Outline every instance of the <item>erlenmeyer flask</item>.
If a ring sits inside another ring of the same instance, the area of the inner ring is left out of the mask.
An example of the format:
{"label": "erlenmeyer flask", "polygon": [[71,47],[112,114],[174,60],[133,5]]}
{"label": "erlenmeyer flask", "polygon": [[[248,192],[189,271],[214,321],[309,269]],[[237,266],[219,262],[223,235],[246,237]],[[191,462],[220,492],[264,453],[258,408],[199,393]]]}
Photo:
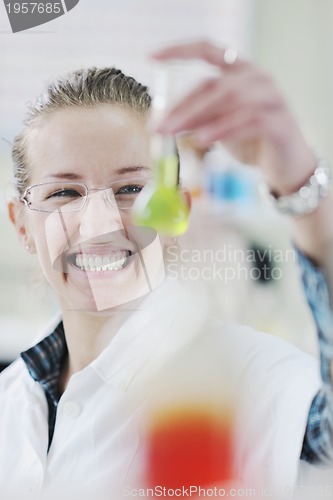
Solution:
{"label": "erlenmeyer flask", "polygon": [[[183,195],[179,188],[179,157],[177,151],[176,139],[172,136],[163,136],[159,134],[153,134],[151,141],[151,152],[154,169],[154,179],[151,185],[138,198],[133,210],[133,218],[135,222],[140,225],[149,226],[164,234],[175,236],[184,233],[188,226],[189,208]],[[161,119],[172,99],[172,80],[167,68],[160,68],[156,71],[155,82],[155,93],[152,106],[152,121]]]}

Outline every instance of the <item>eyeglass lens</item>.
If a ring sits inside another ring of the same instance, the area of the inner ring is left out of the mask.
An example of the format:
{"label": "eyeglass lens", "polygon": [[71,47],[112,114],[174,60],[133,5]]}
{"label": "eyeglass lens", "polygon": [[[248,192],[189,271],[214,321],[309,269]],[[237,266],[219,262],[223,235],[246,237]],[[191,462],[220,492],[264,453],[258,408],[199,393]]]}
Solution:
{"label": "eyeglass lens", "polygon": [[25,198],[29,206],[33,210],[37,210],[47,212],[52,212],[56,211],[67,212],[76,211],[82,209],[87,199],[88,193],[105,189],[105,195],[107,200],[112,206],[116,206],[121,209],[131,209],[138,196],[147,185],[150,180],[145,178],[133,178],[121,180],[114,182],[105,188],[95,189],[88,189],[85,185],[80,183],[60,182],[49,183],[34,185],[28,189]]}

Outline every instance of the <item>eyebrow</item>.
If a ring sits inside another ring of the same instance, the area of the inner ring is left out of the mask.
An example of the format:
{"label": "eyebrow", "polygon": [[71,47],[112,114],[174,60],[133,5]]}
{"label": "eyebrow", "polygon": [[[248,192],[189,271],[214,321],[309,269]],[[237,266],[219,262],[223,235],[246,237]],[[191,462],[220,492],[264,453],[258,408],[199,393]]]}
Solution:
{"label": "eyebrow", "polygon": [[[82,180],[82,175],[71,172],[57,172],[59,173],[45,175],[43,178],[45,179],[48,178],[62,179],[75,180]],[[152,170],[148,167],[139,165],[135,165],[133,166],[129,166],[120,168],[115,171],[114,170],[114,174],[119,175],[123,175],[128,173],[142,171],[144,172]]]}

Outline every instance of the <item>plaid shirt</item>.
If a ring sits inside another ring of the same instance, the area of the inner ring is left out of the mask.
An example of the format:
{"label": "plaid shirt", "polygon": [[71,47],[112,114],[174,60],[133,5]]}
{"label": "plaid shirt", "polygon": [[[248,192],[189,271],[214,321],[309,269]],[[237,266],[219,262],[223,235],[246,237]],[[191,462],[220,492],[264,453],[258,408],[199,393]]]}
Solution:
{"label": "plaid shirt", "polygon": [[333,461],[333,374],[331,371],[333,364],[333,319],[329,304],[329,295],[326,281],[321,271],[315,267],[302,253],[298,252],[298,257],[302,273],[302,278],[305,294],[317,326],[318,336],[319,340],[321,375],[323,382],[323,387],[317,394],[314,399],[310,408],[307,426],[301,454],[301,459],[314,464],[332,465]]}
{"label": "plaid shirt", "polygon": [[62,321],[52,333],[36,345],[21,354],[24,361],[32,378],[41,384],[45,392],[48,405],[49,415],[49,448],[51,444],[54,432],[57,408],[60,397],[59,383],[62,365],[68,354]]}
{"label": "plaid shirt", "polygon": [[[302,254],[298,252],[300,265],[302,270],[302,278],[306,297],[317,325],[320,349],[321,371],[323,386],[314,398],[310,410],[301,455],[301,459],[313,464],[329,465],[333,464],[333,388],[332,375],[330,371],[330,364],[333,359],[333,337],[331,325],[332,321],[329,303],[327,285],[322,273]],[[59,381],[62,365],[68,354],[62,322],[56,328],[53,333],[33,347],[21,354],[24,361],[32,378],[41,384],[45,392],[49,410],[49,448],[52,441],[56,417],[57,407],[60,396]]]}

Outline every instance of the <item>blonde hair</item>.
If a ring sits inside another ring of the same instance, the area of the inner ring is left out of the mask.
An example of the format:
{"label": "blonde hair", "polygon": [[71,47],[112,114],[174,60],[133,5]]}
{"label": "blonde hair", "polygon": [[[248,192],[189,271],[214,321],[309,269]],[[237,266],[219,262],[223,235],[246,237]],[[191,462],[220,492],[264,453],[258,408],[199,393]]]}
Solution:
{"label": "blonde hair", "polygon": [[147,114],[151,105],[151,99],[147,87],[141,84],[131,77],[124,74],[118,69],[112,67],[99,69],[95,68],[82,69],[72,72],[64,77],[56,80],[49,85],[45,93],[41,94],[33,105],[29,105],[29,109],[24,121],[24,127],[21,133],[16,136],[13,143],[12,156],[14,167],[14,177],[18,194],[22,196],[29,183],[29,168],[27,156],[28,132],[41,117],[60,109],[80,106],[87,107],[108,103],[121,105],[143,115]]}

